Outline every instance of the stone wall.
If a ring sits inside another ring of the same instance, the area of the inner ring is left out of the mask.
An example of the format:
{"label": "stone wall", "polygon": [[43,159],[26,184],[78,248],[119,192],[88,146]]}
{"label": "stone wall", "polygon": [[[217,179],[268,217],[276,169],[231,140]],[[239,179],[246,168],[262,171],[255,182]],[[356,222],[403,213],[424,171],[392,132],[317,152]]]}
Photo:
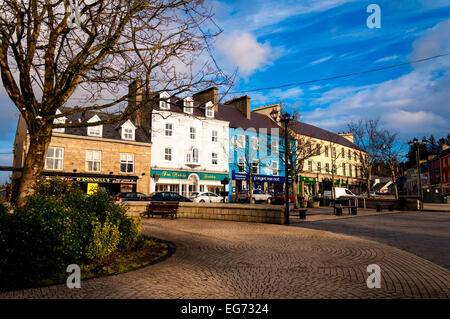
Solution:
{"label": "stone wall", "polygon": [[[217,203],[213,204],[205,203],[180,203],[177,214],[178,218],[206,219],[215,220],[223,220],[243,222],[272,223],[270,224],[283,224],[283,206],[275,205],[256,205],[234,204],[221,204]],[[128,216],[138,216],[145,211],[148,203],[146,202],[125,202],[125,205],[128,206]]]}
{"label": "stone wall", "polygon": [[[402,208],[399,204],[398,200],[392,199],[367,199],[366,197],[365,202],[365,207],[371,209],[376,209],[376,205],[379,204],[394,204],[394,209],[397,210],[403,210],[414,211],[419,210],[419,200],[413,199],[406,199],[406,207]],[[359,207],[363,208],[364,206],[364,200],[361,198],[359,198]]]}

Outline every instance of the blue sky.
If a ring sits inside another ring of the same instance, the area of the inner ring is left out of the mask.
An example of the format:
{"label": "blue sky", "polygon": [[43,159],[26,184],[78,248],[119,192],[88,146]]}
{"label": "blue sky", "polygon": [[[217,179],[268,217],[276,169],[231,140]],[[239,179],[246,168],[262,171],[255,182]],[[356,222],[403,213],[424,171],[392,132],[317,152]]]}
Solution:
{"label": "blue sky", "polygon": [[[450,2],[446,0],[285,0],[219,1],[204,1],[214,11],[214,20],[224,31],[214,44],[215,55],[221,67],[230,74],[239,67],[239,74],[233,92],[311,80],[366,70],[450,52]],[[355,77],[286,88],[249,93],[253,107],[281,102],[300,113],[301,120],[336,132],[345,131],[350,120],[379,118],[385,128],[399,132],[404,142],[413,137],[433,134],[438,137],[445,136],[450,132],[450,56],[431,61]],[[6,96],[0,84],[0,165],[11,165],[14,136],[17,124],[18,112]],[[381,29],[369,29],[366,24],[368,4],[377,3],[381,9]],[[0,172],[0,183],[6,179],[7,174]],[[244,94],[230,94],[226,99]]]}

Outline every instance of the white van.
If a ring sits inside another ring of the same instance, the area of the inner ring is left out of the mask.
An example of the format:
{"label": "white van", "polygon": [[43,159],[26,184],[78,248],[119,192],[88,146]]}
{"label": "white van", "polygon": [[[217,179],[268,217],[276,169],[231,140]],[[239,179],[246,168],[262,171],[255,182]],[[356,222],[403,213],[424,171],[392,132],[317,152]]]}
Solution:
{"label": "white van", "polygon": [[[334,187],[335,197],[335,199],[339,199],[341,197],[351,197],[355,198],[356,196],[356,195],[346,188],[340,187]],[[327,190],[329,191],[324,191],[324,197],[327,198],[332,199],[332,195],[333,195],[331,190]]]}

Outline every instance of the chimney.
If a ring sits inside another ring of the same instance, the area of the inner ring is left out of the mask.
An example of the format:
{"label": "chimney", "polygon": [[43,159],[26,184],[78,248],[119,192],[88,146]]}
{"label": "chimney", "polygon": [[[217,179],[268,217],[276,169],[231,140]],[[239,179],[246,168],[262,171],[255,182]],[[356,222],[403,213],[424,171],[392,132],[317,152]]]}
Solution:
{"label": "chimney", "polygon": [[[151,138],[151,126],[152,122],[151,113],[151,108],[147,105],[143,105],[145,106],[140,107],[131,115],[131,119],[135,125],[142,128],[147,136]],[[134,80],[129,86],[129,93],[128,104],[130,107],[134,107],[139,104],[143,102],[143,85],[141,79]]]}
{"label": "chimney", "polygon": [[343,137],[352,143],[354,143],[354,138],[353,133],[349,132],[344,132],[342,133],[338,133],[338,135]]}
{"label": "chimney", "polygon": [[197,93],[193,95],[193,99],[200,104],[204,104],[210,101],[214,104],[214,108],[215,112],[218,112],[218,88],[216,87],[213,87],[206,89]]}
{"label": "chimney", "polygon": [[250,96],[246,95],[225,102],[226,105],[230,105],[232,106],[241,112],[247,119],[251,119],[251,115]]}
{"label": "chimney", "polygon": [[[134,81],[128,86],[129,93],[128,102],[128,106],[131,107],[135,107],[137,104],[142,102],[142,79],[138,79]],[[139,126],[141,126],[142,122],[142,109],[140,108],[134,113],[133,113],[132,117],[135,123]]]}

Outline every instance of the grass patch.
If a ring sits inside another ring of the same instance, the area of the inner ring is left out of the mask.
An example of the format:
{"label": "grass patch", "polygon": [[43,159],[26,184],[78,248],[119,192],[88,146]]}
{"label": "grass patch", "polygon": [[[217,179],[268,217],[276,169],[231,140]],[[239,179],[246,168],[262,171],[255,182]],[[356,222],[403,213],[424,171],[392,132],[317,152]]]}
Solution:
{"label": "grass patch", "polygon": [[[157,262],[168,256],[170,249],[167,243],[154,239],[141,236],[138,241],[132,249],[118,249],[101,262],[91,262],[85,261],[80,264],[82,280],[107,276],[118,274],[141,268]],[[41,281],[34,287],[46,286],[60,284],[64,284],[69,274],[67,273],[55,275],[53,278]]]}

